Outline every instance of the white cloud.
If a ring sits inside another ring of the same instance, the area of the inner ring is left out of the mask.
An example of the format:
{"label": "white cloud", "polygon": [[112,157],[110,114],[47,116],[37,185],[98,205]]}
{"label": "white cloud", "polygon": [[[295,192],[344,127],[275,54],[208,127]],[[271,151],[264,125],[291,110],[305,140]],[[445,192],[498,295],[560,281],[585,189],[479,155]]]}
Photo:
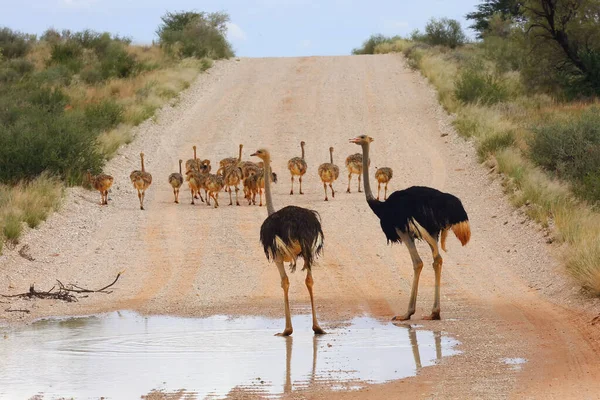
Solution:
{"label": "white cloud", "polygon": [[247,35],[241,27],[234,23],[230,22],[228,22],[227,24],[226,22],[227,30],[227,36],[229,40],[234,41],[246,41],[247,39]]}

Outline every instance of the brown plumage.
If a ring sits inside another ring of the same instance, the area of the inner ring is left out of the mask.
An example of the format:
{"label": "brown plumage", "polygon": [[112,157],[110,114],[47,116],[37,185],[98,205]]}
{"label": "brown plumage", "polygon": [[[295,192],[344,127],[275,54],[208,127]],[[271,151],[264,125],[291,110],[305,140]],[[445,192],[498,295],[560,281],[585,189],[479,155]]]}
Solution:
{"label": "brown plumage", "polygon": [[183,183],[182,166],[182,162],[183,162],[180,158],[179,163],[179,173],[173,173],[169,175],[168,181],[171,186],[172,186],[174,195],[174,201],[175,203],[179,203],[179,190]]}
{"label": "brown plumage", "polygon": [[293,195],[294,183],[294,176],[299,176],[299,193],[303,195],[302,186],[302,176],[306,173],[307,169],[307,164],[305,160],[305,148],[304,150],[305,142],[301,140],[301,157],[294,157],[288,161],[288,168],[291,174],[291,188],[290,195]]}
{"label": "brown plumage", "polygon": [[[225,168],[235,165],[237,165],[241,163],[243,144],[239,144],[239,153],[237,158],[235,157],[223,158],[225,159],[220,160],[219,165],[219,169],[217,170],[217,174],[220,174],[224,179],[224,172]],[[224,190],[226,191],[230,190],[228,185],[224,185]]]}
{"label": "brown plumage", "polygon": [[90,183],[93,188],[100,192],[101,196],[101,205],[108,205],[108,192],[112,185],[114,180],[112,176],[102,173],[96,176],[92,176],[90,170],[87,171],[87,176]]}
{"label": "brown plumage", "polygon": [[210,207],[210,198],[214,198],[214,208],[219,207],[218,200],[219,191],[223,189],[224,185],[224,181],[222,176],[217,174],[208,174],[205,182],[207,193],[206,198],[207,198],[206,202]]}
{"label": "brown plumage", "polygon": [[233,205],[232,198],[231,189],[232,185],[235,189],[236,199],[236,205],[239,206],[238,194],[239,190],[239,184],[242,183],[243,177],[243,173],[241,168],[237,165],[233,165],[224,168],[223,173],[223,177],[224,183],[228,188],[229,195],[230,199],[230,205]]}
{"label": "brown plumage", "polygon": [[328,201],[327,188],[328,183],[332,193],[333,199],[336,195],[332,186],[333,182],[339,177],[339,167],[333,163],[333,152],[334,148],[330,146],[329,150],[330,154],[330,162],[321,164],[318,169],[318,173],[323,183],[325,194],[325,201]]}
{"label": "brown plumage", "polygon": [[186,175],[186,180],[189,186],[192,198],[191,203],[193,205],[195,204],[194,199],[199,197],[202,202],[205,202],[201,195],[200,190],[206,187],[205,185],[208,174],[191,170]]}
{"label": "brown plumage", "polygon": [[[362,154],[356,153],[347,157],[345,162],[348,172],[348,184],[347,193],[351,193],[350,188],[351,178],[353,174],[358,174],[358,192],[362,192],[361,187],[361,177],[363,168],[362,165]],[[368,161],[370,166],[370,160],[368,160]]]}
{"label": "brown plumage", "polygon": [[[263,206],[262,197],[265,188],[264,173],[264,169],[260,168],[256,174],[252,175],[245,180],[249,186],[249,206],[251,203],[255,205],[256,203],[255,199],[257,194],[259,195],[259,206]],[[271,182],[277,183],[277,174],[273,172],[271,174]]]}
{"label": "brown plumage", "polygon": [[194,158],[192,159],[188,159],[186,162],[186,173],[193,170],[194,171],[199,171],[202,161],[201,161],[197,158],[196,149],[197,149],[195,145],[193,146]]}
{"label": "brown plumage", "polygon": [[140,209],[144,211],[143,201],[144,203],[145,192],[152,183],[152,175],[145,171],[144,160],[144,153],[140,153],[141,165],[141,170],[136,170],[132,171],[130,175],[130,179],[134,186],[137,190],[140,203]]}
{"label": "brown plumage", "polygon": [[392,179],[393,175],[393,169],[386,167],[380,167],[382,168],[377,168],[375,173],[375,177],[378,182],[378,191],[377,200],[381,199],[380,198],[380,194],[381,184],[385,184],[384,193],[384,200],[388,199],[387,198],[388,183]]}

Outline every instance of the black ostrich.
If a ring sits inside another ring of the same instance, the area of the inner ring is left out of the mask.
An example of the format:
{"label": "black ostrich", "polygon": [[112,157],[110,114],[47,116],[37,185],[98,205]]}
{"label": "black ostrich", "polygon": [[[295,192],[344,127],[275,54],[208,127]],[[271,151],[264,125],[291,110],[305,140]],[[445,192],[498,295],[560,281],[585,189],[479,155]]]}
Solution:
{"label": "black ostrich", "polygon": [[442,260],[438,247],[438,241],[441,232],[441,248],[446,251],[445,243],[448,234],[448,230],[452,230],[463,246],[469,242],[471,233],[467,214],[461,202],[457,197],[428,187],[414,186],[391,194],[386,201],[382,202],[375,199],[370,188],[367,160],[369,160],[369,146],[373,139],[365,134],[349,141],[362,146],[363,155],[363,169],[365,193],[367,201],[370,207],[380,220],[381,227],[389,242],[405,243],[410,253],[413,264],[414,274],[408,309],[407,313],[401,316],[395,316],[392,320],[408,320],[415,312],[419,278],[423,265],[415,245],[415,239],[425,240],[430,247],[433,254],[433,266],[435,273],[435,292],[434,303],[431,315],[423,318],[433,320],[440,320],[440,287]]}
{"label": "black ostrich", "polygon": [[290,336],[293,331],[288,298],[289,280],[284,267],[284,262],[290,262],[291,273],[295,271],[297,259],[300,255],[304,260],[304,265],[302,270],[307,272],[305,283],[309,291],[312,309],[313,327],[314,334],[324,334],[317,321],[313,298],[313,281],[311,269],[314,260],[322,251],[324,237],[319,219],[319,215],[316,211],[294,206],[287,206],[276,212],[273,205],[270,182],[271,182],[270,153],[264,149],[260,149],[251,155],[261,158],[264,162],[264,171],[265,193],[268,216],[261,226],[260,239],[268,260],[273,259],[277,266],[281,276],[281,283],[284,293],[286,328],[279,336]]}

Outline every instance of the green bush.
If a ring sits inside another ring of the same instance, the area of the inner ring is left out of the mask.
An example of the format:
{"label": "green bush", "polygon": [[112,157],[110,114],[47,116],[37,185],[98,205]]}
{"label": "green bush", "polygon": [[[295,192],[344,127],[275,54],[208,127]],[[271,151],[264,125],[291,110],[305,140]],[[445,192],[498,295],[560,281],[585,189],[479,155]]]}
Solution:
{"label": "green bush", "polygon": [[0,54],[7,59],[18,58],[25,56],[31,48],[31,45],[34,40],[30,35],[27,35],[17,32],[5,27],[0,29]]}
{"label": "green bush", "polygon": [[82,55],[83,53],[83,49],[81,45],[74,41],[68,40],[64,42],[59,42],[52,44],[50,62],[53,65],[59,64],[64,66],[75,73],[80,71],[83,65]]}
{"label": "green bush", "polygon": [[505,82],[501,77],[494,73],[486,71],[482,63],[475,62],[460,71],[455,84],[455,95],[457,99],[464,103],[480,103],[489,105],[505,101],[509,98],[509,91]]}
{"label": "green bush", "polygon": [[356,48],[352,50],[352,54],[356,55],[369,54],[375,54],[376,47],[382,44],[386,43],[390,43],[395,39],[389,38],[383,35],[379,34],[373,35],[364,42],[360,48]]}
{"label": "green bush", "polygon": [[107,99],[95,104],[88,105],[84,110],[85,124],[88,129],[97,133],[108,130],[116,126],[123,121],[124,115],[124,110],[122,106],[113,100]]}
{"label": "green bush", "polygon": [[83,112],[72,111],[63,111],[70,100],[61,90],[42,87],[32,84],[11,85],[7,87],[0,86],[0,182],[15,183],[23,179],[35,178],[45,170],[67,179],[71,183],[77,183],[83,171],[89,168],[97,170],[103,164],[103,159],[96,149],[97,132],[89,127],[91,123],[100,126],[115,123],[114,112],[107,111],[91,113],[95,118],[90,121]]}
{"label": "green bush", "polygon": [[127,52],[121,43],[117,42],[110,42],[99,55],[100,61],[100,71],[103,77],[106,79],[113,77],[122,78],[128,77],[136,74],[138,70],[138,65],[134,57]]}
{"label": "green bush", "polygon": [[231,45],[226,38],[227,24],[230,15],[220,12],[213,13],[197,12],[180,12],[174,13],[168,12],[161,18],[162,22],[157,31],[161,47],[171,53],[181,57],[210,58],[217,59],[228,58],[234,55]]}
{"label": "green bush", "polygon": [[417,30],[411,34],[411,39],[415,41],[421,41],[433,46],[437,46],[437,45],[450,47],[452,49],[463,45],[467,42],[467,38],[462,29],[461,24],[457,20],[445,18],[439,19],[432,18],[427,24],[425,28],[425,33],[421,33]]}
{"label": "green bush", "polygon": [[578,116],[544,122],[534,128],[535,135],[531,144],[531,155],[534,161],[546,169],[555,173],[558,177],[565,178],[575,184],[576,192],[584,198],[594,201],[600,201],[600,108],[593,107]]}
{"label": "green bush", "polygon": [[55,66],[50,66],[39,72],[34,76],[34,80],[41,85],[46,84],[64,86],[68,86],[72,80],[73,74],[66,66],[62,65],[53,65]]}

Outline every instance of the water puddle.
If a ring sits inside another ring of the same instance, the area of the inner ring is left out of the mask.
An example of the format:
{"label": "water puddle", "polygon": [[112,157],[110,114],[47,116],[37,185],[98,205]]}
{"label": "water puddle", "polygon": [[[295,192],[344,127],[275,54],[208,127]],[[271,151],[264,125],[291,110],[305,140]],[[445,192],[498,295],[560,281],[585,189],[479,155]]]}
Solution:
{"label": "water puddle", "polygon": [[509,365],[511,370],[513,370],[518,371],[522,369],[523,364],[524,364],[528,361],[524,358],[505,358],[501,360],[504,364]]}
{"label": "water puddle", "polygon": [[0,332],[0,380],[0,398],[27,398],[40,394],[45,398],[67,397],[84,398],[137,398],[154,390],[167,392],[190,393],[199,398],[220,398],[232,393],[245,394],[279,395],[310,386],[324,385],[342,390],[360,389],[367,383],[381,383],[415,375],[420,368],[431,366],[443,357],[457,354],[457,341],[441,333],[384,323],[365,317],[358,317],[328,330],[328,335],[313,336],[310,315],[298,315],[293,318],[294,334],[291,338],[273,337],[284,325],[282,320],[257,317],[234,318],[223,316],[195,319],[160,316],[144,317],[131,312],[117,312],[93,317],[45,320],[17,330]]}

